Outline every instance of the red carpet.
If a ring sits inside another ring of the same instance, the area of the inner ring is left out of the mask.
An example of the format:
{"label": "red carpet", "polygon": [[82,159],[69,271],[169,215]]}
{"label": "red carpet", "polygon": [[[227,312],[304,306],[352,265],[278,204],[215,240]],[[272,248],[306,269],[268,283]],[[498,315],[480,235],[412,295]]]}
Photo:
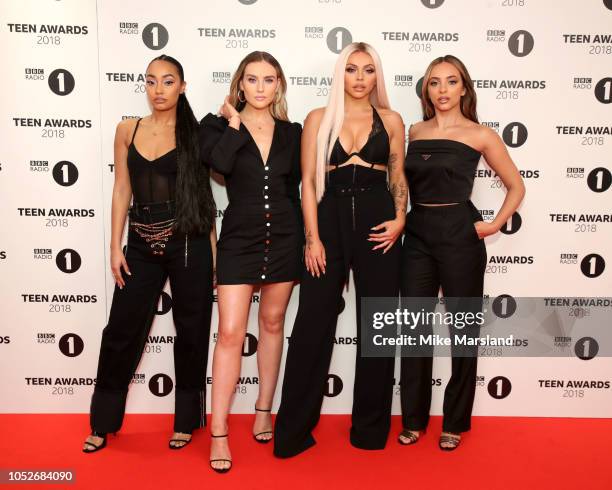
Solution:
{"label": "red carpet", "polygon": [[[391,437],[384,451],[360,451],[348,444],[349,416],[323,416],[315,435],[319,443],[301,456],[286,461],[272,457],[272,446],[256,444],[250,436],[251,415],[232,415],[230,435],[235,467],[228,474],[218,475],[208,468],[209,432],[198,431],[189,447],[179,451],[171,451],[166,447],[171,425],[171,417],[167,415],[128,415],[121,434],[110,438],[108,447],[101,452],[87,455],[80,452],[81,444],[88,431],[88,417],[84,415],[0,415],[0,468],[23,469],[73,469],[76,473],[76,484],[65,488],[156,489],[314,489],[447,489],[451,490],[504,489],[612,489],[612,420],[474,417],[473,430],[465,435],[461,447],[453,453],[444,453],[436,447],[442,419],[434,417],[427,434],[414,446],[404,448],[394,441],[400,427],[400,417],[394,417]],[[21,485],[15,488],[61,488],[57,485]]]}

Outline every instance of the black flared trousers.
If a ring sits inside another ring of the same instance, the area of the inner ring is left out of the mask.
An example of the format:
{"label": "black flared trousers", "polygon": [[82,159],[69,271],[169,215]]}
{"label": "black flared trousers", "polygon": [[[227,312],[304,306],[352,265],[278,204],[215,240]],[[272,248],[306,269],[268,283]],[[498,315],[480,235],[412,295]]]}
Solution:
{"label": "black flared trousers", "polygon": [[[471,201],[447,206],[430,206],[414,205],[406,218],[406,231],[402,248],[401,283],[401,296],[417,298],[437,297],[441,286],[444,297],[458,302],[460,298],[474,298],[478,304],[482,300],[484,275],[487,259],[484,241],[479,239],[473,223],[483,219]],[[413,430],[424,430],[428,424],[432,392],[432,357],[401,357],[401,401],[403,427]],[[475,349],[473,355],[467,356],[465,350],[461,357],[453,356],[451,376],[445,389],[443,407],[443,431],[458,433],[469,430],[471,426],[471,414],[475,395],[477,360]],[[471,301],[470,309],[475,303]]]}
{"label": "black flared trousers", "polygon": [[[193,236],[175,232],[165,245],[163,255],[152,254],[152,248],[130,226],[126,258],[131,275],[123,274],[125,286],[122,290],[115,286],[108,324],[103,330],[95,389],[91,402],[90,421],[92,430],[101,433],[117,432],[122,424],[129,385],[140,360],[164,284],[169,277],[172,295],[172,310],[176,333],[174,347],[175,379],[175,410],[174,431],[188,432],[205,425],[205,386],[212,306],[212,254],[209,235],[205,234]],[[130,217],[139,222],[158,222],[173,217],[168,213],[134,215]]]}
{"label": "black flared trousers", "polygon": [[350,441],[354,446],[365,449],[383,449],[389,433],[393,383],[394,358],[362,357],[360,344],[361,332],[360,310],[362,297],[398,297],[400,249],[398,242],[384,255],[381,250],[371,251],[377,242],[366,241],[372,227],[395,217],[394,204],[385,183],[386,173],[368,168],[347,166],[332,172],[327,190],[318,207],[318,231],[326,252],[326,273],[317,278],[305,271],[301,280],[298,311],[290,338],[286,361],[281,403],[275,423],[274,454],[279,457],[290,457],[298,454],[313,445],[315,441],[311,433],[319,420],[334,343],[335,333],[343,289],[348,277],[349,266],[353,270],[357,311],[357,346]]}

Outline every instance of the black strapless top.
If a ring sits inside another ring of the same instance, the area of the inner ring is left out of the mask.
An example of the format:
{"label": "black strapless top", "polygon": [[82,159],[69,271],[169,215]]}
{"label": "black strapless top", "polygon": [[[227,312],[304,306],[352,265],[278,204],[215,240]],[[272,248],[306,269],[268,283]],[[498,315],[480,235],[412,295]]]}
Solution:
{"label": "black strapless top", "polygon": [[480,152],[470,146],[455,140],[441,139],[429,139],[425,140],[414,140],[409,143],[405,163],[405,172],[408,182],[411,203],[444,204],[468,201],[472,191],[476,167],[481,156]]}
{"label": "black strapless top", "polygon": [[389,136],[379,115],[375,108],[372,105],[373,115],[372,128],[370,133],[366,142],[359,152],[347,153],[342,146],[338,137],[331,152],[329,164],[337,167],[347,162],[353,156],[358,156],[364,161],[372,165],[377,164],[387,164],[389,159],[390,149]]}
{"label": "black strapless top", "polygon": [[148,160],[141,155],[134,144],[134,137],[138,129],[140,122],[140,118],[135,128],[131,143],[128,149],[127,162],[134,201],[137,204],[171,201],[175,199],[175,194],[177,170],[177,161],[176,148],[159,157],[154,160]]}

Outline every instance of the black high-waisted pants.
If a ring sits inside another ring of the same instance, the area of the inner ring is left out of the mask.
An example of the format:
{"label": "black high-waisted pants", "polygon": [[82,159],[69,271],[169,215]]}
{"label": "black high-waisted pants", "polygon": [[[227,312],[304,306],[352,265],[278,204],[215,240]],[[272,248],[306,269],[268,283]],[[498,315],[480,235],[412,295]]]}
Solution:
{"label": "black high-waisted pants", "polygon": [[[175,232],[165,245],[163,255],[153,254],[151,247],[130,226],[126,257],[131,276],[121,271],[126,284],[122,290],[115,286],[108,324],[103,330],[96,384],[91,403],[90,420],[92,430],[101,433],[117,432],[122,424],[129,384],[140,360],[164,284],[169,277],[172,294],[172,312],[177,335],[174,345],[175,379],[175,410],[174,431],[186,433],[205,425],[205,382],[208,353],[212,304],[212,252],[208,234],[187,237],[187,252],[185,234]],[[133,207],[130,212],[130,220],[146,224],[164,221],[174,216],[174,211],[159,205]]]}
{"label": "black high-waisted pants", "polygon": [[[401,283],[401,297],[437,297],[441,286],[445,298],[482,298],[484,275],[487,257],[484,241],[478,238],[473,222],[483,219],[471,201],[445,206],[430,206],[414,205],[406,217],[406,231],[402,248]],[[432,357],[401,357],[401,399],[403,427],[413,430],[424,430],[428,423],[432,392]],[[458,433],[470,430],[471,414],[475,395],[477,360],[475,353],[472,357],[452,357],[452,373],[445,390],[443,406],[443,431]]]}
{"label": "black high-waisted pants", "polygon": [[[320,237],[326,252],[326,273],[317,278],[304,270],[300,286],[299,305],[287,352],[281,403],[275,423],[274,454],[280,457],[294,456],[316,443],[311,433],[319,420],[332,353],[343,287],[347,281],[349,266],[353,267],[357,313],[357,336],[360,340],[360,310],[362,297],[398,297],[400,249],[398,242],[384,255],[381,249],[371,251],[377,242],[366,241],[372,227],[395,217],[394,203],[386,185],[386,173],[365,167],[349,165],[330,172],[328,188],[318,207],[318,224]],[[390,426],[394,363],[394,358],[362,357],[358,339],[357,347],[350,441],[354,446],[365,449],[381,449],[385,446]]]}

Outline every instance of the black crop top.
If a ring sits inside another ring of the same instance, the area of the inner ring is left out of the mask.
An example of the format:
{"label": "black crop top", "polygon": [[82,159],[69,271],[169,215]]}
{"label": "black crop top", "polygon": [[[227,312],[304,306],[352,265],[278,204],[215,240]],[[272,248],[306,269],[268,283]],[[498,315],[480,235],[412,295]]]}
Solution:
{"label": "black crop top", "polygon": [[481,155],[477,150],[459,141],[444,139],[422,139],[409,142],[405,163],[405,172],[408,182],[411,203],[442,204],[467,201],[470,197],[473,186],[475,171]]}
{"label": "black crop top", "polygon": [[137,204],[171,201],[175,199],[175,194],[177,167],[177,161],[176,148],[159,157],[154,160],[148,160],[141,155],[134,145],[134,138],[141,120],[140,118],[136,125],[128,151],[127,162],[134,201]]}
{"label": "black crop top", "polygon": [[347,162],[354,155],[358,156],[364,161],[372,165],[377,164],[388,164],[390,149],[389,136],[379,115],[375,108],[372,105],[373,115],[372,128],[370,133],[366,142],[359,152],[347,153],[342,146],[338,137],[331,152],[329,164],[337,167]]}

